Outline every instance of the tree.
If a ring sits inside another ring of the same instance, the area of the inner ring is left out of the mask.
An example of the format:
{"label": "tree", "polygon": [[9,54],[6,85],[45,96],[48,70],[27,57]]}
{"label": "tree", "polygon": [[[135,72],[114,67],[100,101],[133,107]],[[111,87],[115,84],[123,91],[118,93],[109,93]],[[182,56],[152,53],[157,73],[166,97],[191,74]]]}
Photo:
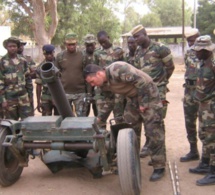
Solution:
{"label": "tree", "polygon": [[212,38],[215,42],[215,38],[213,34],[213,30],[215,29],[214,20],[215,22],[215,11],[214,13],[215,7],[215,1],[213,0],[199,0],[198,4],[199,4],[197,12],[196,20],[197,22],[197,26],[202,35],[206,34],[211,35]]}
{"label": "tree", "polygon": [[21,21],[25,20],[26,21],[25,26],[31,30],[33,34],[35,40],[39,47],[39,51],[41,51],[42,45],[50,43],[52,38],[54,35],[58,24],[57,7],[57,0],[15,0],[11,1],[5,1],[8,5],[15,6],[16,9],[21,13],[23,17]]}
{"label": "tree", "polygon": [[[181,26],[182,24],[182,5],[181,0],[145,0],[145,1],[148,5],[152,13],[154,13],[158,15],[160,19],[162,26]],[[185,25],[190,25],[191,23],[191,18],[192,12],[191,14],[191,9],[186,6],[185,9]],[[152,22],[153,24],[153,21]]]}
{"label": "tree", "polygon": [[151,13],[153,12],[149,13],[143,16],[140,20],[141,21],[140,23],[144,25],[146,27],[162,27],[162,23],[160,18],[158,14],[156,13]]}

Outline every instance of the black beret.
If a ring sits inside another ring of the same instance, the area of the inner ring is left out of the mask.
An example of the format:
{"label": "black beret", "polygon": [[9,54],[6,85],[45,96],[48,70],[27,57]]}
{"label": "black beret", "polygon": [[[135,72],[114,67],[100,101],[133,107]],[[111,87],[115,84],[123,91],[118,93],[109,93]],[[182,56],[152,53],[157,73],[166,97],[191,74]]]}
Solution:
{"label": "black beret", "polygon": [[43,53],[43,54],[52,53],[55,49],[54,45],[48,44],[47,44],[42,47]]}

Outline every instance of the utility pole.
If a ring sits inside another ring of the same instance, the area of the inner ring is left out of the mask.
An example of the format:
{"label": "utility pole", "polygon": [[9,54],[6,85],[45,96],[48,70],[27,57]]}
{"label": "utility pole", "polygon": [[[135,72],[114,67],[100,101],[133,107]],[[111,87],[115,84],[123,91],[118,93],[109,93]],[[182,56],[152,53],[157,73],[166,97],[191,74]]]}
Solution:
{"label": "utility pole", "polygon": [[185,43],[184,36],[184,17],[185,19],[184,14],[184,0],[182,0],[182,53],[184,56],[184,47]]}
{"label": "utility pole", "polygon": [[196,1],[198,0],[194,0],[194,11],[193,9],[194,13],[193,11],[194,16],[193,27],[196,28]]}

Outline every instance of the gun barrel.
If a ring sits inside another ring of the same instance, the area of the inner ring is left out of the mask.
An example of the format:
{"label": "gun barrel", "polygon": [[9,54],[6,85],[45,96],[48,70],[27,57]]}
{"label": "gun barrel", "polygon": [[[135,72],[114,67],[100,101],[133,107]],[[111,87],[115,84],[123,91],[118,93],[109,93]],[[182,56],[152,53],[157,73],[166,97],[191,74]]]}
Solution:
{"label": "gun barrel", "polygon": [[66,97],[65,92],[61,83],[59,76],[59,71],[57,67],[51,62],[44,62],[40,67],[40,73],[42,80],[44,80],[47,84],[52,97],[54,101],[56,108],[57,106],[58,111],[63,118],[76,116],[73,113],[70,105],[69,102]]}

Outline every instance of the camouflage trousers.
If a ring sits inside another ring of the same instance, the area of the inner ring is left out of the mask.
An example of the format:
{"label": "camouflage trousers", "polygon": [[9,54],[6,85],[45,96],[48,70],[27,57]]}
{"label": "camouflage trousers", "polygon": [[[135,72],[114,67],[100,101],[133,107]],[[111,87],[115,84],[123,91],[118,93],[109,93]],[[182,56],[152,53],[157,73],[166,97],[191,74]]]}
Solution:
{"label": "camouflage trousers", "polygon": [[124,118],[127,123],[131,123],[134,130],[137,136],[139,144],[140,146],[141,131],[142,123],[144,124],[145,130],[145,135],[149,138],[149,142],[148,147],[154,169],[164,168],[165,166],[166,159],[165,140],[165,133],[162,122],[163,121],[162,112],[162,106],[160,102],[159,104],[151,102],[148,109],[143,113],[140,113],[139,108],[139,106],[137,98],[127,98],[127,101],[124,112]]}
{"label": "camouflage trousers", "polygon": [[194,98],[195,86],[187,86],[185,83],[184,87],[185,87],[183,103],[184,112],[185,124],[187,134],[187,138],[190,144],[193,143],[197,143],[197,129],[196,125],[198,114],[199,104]]}
{"label": "camouflage trousers", "polygon": [[211,99],[206,101],[200,102],[199,109],[199,127],[200,125],[199,132],[200,130],[199,136],[202,142],[203,142],[202,157],[206,158],[210,158],[210,164],[214,166],[215,166],[215,98]]}
{"label": "camouflage trousers", "polygon": [[5,118],[10,119],[19,120],[19,118],[23,119],[31,115],[32,112],[28,96],[27,92],[25,95],[22,95],[15,98],[11,98],[7,97],[6,102],[7,100],[8,107],[4,110],[4,114]]}
{"label": "camouflage trousers", "polygon": [[165,86],[167,85],[161,85],[163,86],[158,86],[159,95],[163,105],[162,111],[163,113],[163,119],[165,119],[167,111],[168,105],[169,102],[166,100],[166,93],[169,91],[167,87]]}
{"label": "camouflage trousers", "polygon": [[41,104],[42,110],[42,116],[48,116],[55,115],[59,115],[58,111],[55,105],[54,105],[52,100],[51,99],[49,100],[42,100],[41,102],[42,106]]}
{"label": "camouflage trousers", "polygon": [[83,116],[87,116],[88,105],[89,105],[87,101],[86,100],[86,93],[80,93],[76,94],[66,94],[66,96],[70,104],[72,109],[74,105],[74,109],[76,116],[80,117]]}
{"label": "camouflage trousers", "polygon": [[104,126],[111,112],[113,111],[114,117],[115,118],[119,118],[123,116],[124,108],[124,96],[118,94],[114,94],[111,92],[101,92],[100,89],[96,89],[96,97],[95,95],[97,109],[98,111],[98,118],[100,118],[102,122],[101,122],[100,126]]}

